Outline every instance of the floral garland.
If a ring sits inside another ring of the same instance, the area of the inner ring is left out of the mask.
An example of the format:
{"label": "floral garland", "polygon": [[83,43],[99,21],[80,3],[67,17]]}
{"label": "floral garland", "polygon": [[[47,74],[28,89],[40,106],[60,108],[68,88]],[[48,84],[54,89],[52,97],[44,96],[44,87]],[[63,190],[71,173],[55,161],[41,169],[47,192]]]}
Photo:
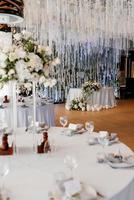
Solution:
{"label": "floral garland", "polygon": [[82,87],[83,98],[86,100],[88,100],[89,99],[91,94],[95,91],[96,91],[100,90],[101,86],[100,83],[97,82],[92,80],[88,80],[90,81],[84,83]]}
{"label": "floral garland", "polygon": [[35,80],[41,84],[44,84],[45,87],[51,86],[51,87],[55,85],[56,84],[56,80],[50,77],[50,70],[55,66],[61,63],[58,57],[54,58],[52,54],[52,51],[49,46],[45,47],[40,45],[32,38],[30,34],[25,31],[21,32],[23,33],[17,33],[13,35],[13,44],[11,48],[5,47],[7,48],[0,49],[0,85],[2,86],[9,81],[13,80],[17,80],[20,82],[31,82]]}

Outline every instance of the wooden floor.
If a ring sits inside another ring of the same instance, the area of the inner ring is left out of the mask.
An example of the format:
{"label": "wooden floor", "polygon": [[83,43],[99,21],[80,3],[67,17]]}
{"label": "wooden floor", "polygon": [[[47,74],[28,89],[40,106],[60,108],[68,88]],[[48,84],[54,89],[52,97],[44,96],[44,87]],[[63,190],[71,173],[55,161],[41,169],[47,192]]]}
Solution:
{"label": "wooden floor", "polygon": [[119,100],[117,103],[117,107],[113,108],[114,109],[103,110],[99,112],[91,112],[73,111],[69,111],[65,110],[65,105],[63,104],[59,104],[55,105],[55,115],[56,125],[60,127],[59,118],[59,117],[63,115],[67,115],[69,120],[69,123],[84,123],[87,121],[94,121],[95,125],[95,131],[106,130],[110,132],[112,132],[117,133],[121,141],[128,145],[128,146],[134,150],[134,99],[130,99],[128,100]]}

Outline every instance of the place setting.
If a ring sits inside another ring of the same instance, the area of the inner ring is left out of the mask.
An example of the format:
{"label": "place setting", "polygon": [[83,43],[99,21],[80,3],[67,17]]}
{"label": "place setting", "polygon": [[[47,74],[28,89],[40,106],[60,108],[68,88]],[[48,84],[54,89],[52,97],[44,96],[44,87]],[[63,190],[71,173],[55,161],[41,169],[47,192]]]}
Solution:
{"label": "place setting", "polygon": [[120,142],[118,136],[117,138],[117,134],[115,133],[109,133],[106,131],[100,131],[98,132],[96,134],[96,132],[93,134],[88,136],[88,141],[87,141],[89,145],[95,145],[100,144],[104,146],[107,145],[105,146],[110,146],[114,144],[116,144]]}
{"label": "place setting", "polygon": [[126,169],[133,168],[134,170],[134,154],[132,155],[126,155],[120,153],[120,151],[117,155],[117,153],[111,153],[107,154],[105,158],[108,165],[113,168],[116,169]]}
{"label": "place setting", "polygon": [[105,199],[103,195],[102,195],[97,191],[90,185],[88,185],[83,182],[76,177],[75,177],[74,173],[76,168],[78,168],[78,161],[73,157],[69,155],[66,155],[64,159],[64,163],[66,168],[69,170],[69,176],[67,172],[65,174],[65,171],[57,172],[54,175],[54,181],[53,190],[49,191],[48,194],[48,200],[103,200]]}

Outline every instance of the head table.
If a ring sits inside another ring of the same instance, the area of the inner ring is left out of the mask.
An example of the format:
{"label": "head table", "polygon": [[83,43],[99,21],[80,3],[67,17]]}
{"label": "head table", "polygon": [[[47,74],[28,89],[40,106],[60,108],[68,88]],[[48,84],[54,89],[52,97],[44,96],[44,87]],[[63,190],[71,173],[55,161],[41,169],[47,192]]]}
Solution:
{"label": "head table", "polygon": [[[17,153],[12,156],[0,156],[0,162],[8,162],[10,167],[10,173],[6,176],[4,185],[9,194],[12,200],[48,200],[48,192],[53,190],[54,182],[54,174],[58,172],[64,172],[66,175],[69,174],[69,169],[65,166],[64,162],[64,158],[68,155],[73,156],[77,160],[78,164],[78,168],[74,170],[74,177],[75,177],[85,183],[90,185],[96,189],[100,193],[104,195],[107,200],[134,200],[134,168],[124,169],[114,169],[106,164],[101,164],[97,162],[97,153],[102,151],[102,146],[98,145],[90,146],[87,143],[87,139],[88,135],[86,132],[82,135],[76,135],[71,137],[61,134],[63,128],[53,127],[49,129],[49,137],[50,143],[52,143],[56,146],[55,151],[48,154],[38,154],[33,152],[33,135],[29,133],[24,133],[24,129],[18,129],[18,133],[16,136]],[[119,149],[122,153],[129,154],[134,154],[127,146],[122,143],[118,143],[113,145],[105,147],[105,153],[114,152]],[[36,137],[40,137],[39,135]]]}
{"label": "head table", "polygon": [[[102,87],[99,91],[95,91],[91,94],[90,99],[91,100],[90,103],[92,107],[97,106],[102,108],[106,108],[106,109],[115,107],[116,105],[116,101],[115,99],[113,87]],[[81,99],[83,95],[82,94],[82,89],[80,88],[70,88],[69,93],[68,92],[65,108],[68,110],[70,110],[70,106],[73,99],[79,99],[79,100]]]}

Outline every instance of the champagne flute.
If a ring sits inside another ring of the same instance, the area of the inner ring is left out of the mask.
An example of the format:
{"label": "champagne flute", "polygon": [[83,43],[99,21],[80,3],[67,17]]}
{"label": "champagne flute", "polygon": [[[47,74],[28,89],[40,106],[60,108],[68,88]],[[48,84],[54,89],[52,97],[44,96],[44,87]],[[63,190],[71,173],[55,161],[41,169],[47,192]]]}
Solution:
{"label": "champagne flute", "polygon": [[28,117],[28,124],[25,131],[28,132],[26,131],[30,131],[31,128],[32,130],[33,124],[33,118],[30,114]]}
{"label": "champagne flute", "polygon": [[107,133],[105,134],[101,134],[98,136],[98,140],[99,144],[101,144],[103,148],[103,152],[104,151],[104,147],[109,145],[109,138]]}
{"label": "champagne flute", "polygon": [[67,155],[64,159],[64,163],[70,170],[71,178],[73,178],[73,174],[74,168],[75,170],[78,166],[78,164],[75,158],[69,155]]}
{"label": "champagne flute", "polygon": [[9,174],[10,168],[9,170],[9,165],[6,163],[0,163],[0,170],[1,184],[1,190],[3,194],[4,190],[4,185],[5,177]]}
{"label": "champagne flute", "polygon": [[[68,122],[68,117],[66,116],[61,116],[60,119],[60,124],[61,124],[63,128],[65,128]],[[65,130],[61,131],[64,132],[64,131]]]}
{"label": "champagne flute", "polygon": [[90,122],[85,122],[85,128],[91,135],[93,133],[94,127],[94,122],[92,121],[88,121]]}

